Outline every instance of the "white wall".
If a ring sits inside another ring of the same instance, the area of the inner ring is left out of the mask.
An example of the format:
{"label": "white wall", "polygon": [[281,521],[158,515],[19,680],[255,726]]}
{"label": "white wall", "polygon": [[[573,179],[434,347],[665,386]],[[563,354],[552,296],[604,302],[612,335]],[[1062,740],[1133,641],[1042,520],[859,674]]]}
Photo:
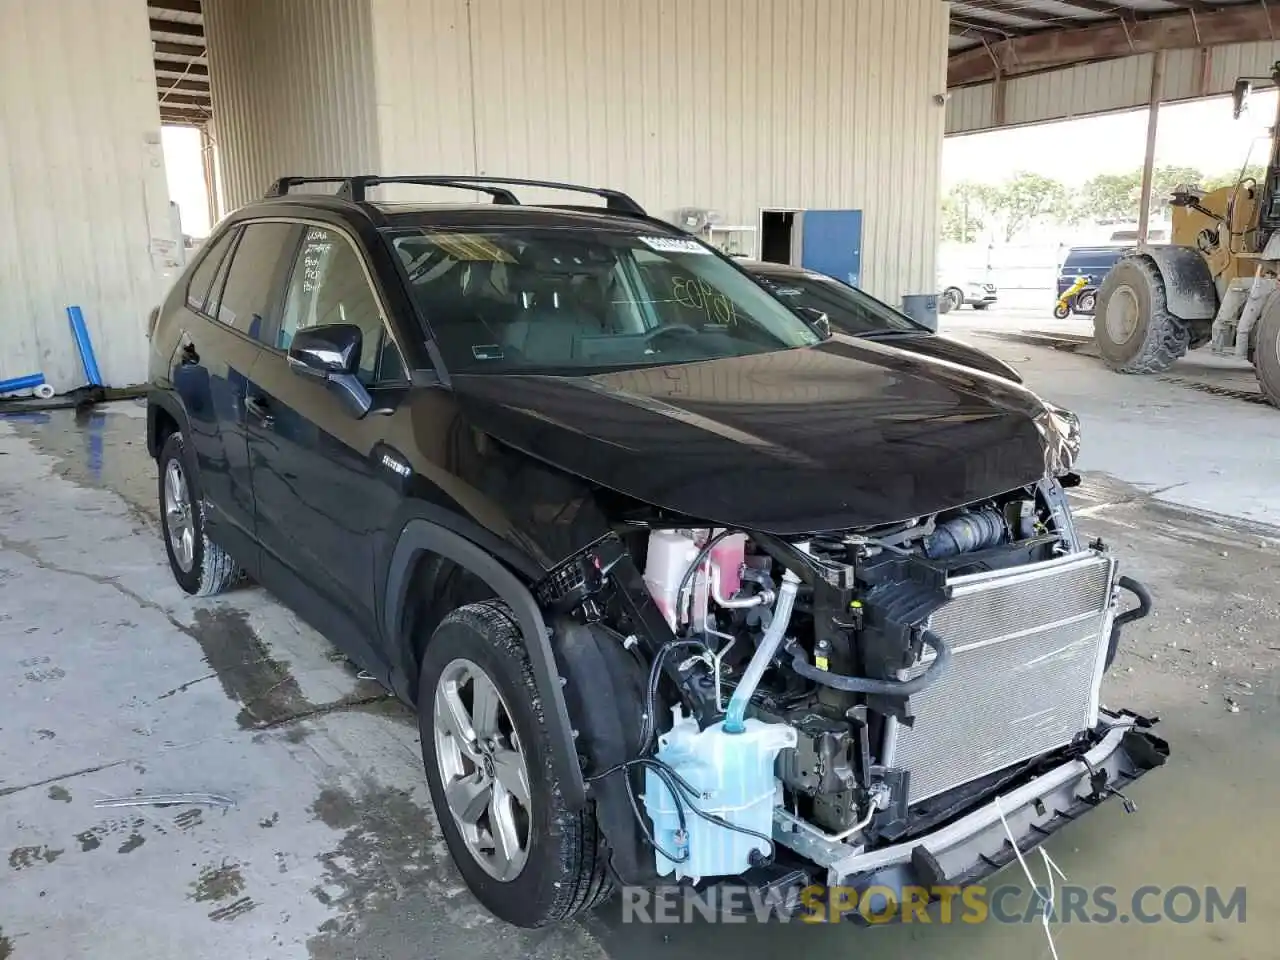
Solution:
{"label": "white wall", "polygon": [[84,376],[64,311],[69,304],[82,306],[104,380],[115,387],[145,381],[147,352],[145,331],[148,313],[171,281],[175,237],[171,231],[146,5],[140,0],[0,0],[0,380],[40,372],[61,392],[84,384]]}
{"label": "white wall", "polygon": [[947,8],[936,0],[687,0],[676,3],[591,0],[370,0],[381,162],[386,172],[468,172],[577,181],[622,188],[660,217],[686,206],[716,209],[729,224],[756,224],[762,207],[864,209],[863,284],[871,291],[894,302],[904,293],[932,292],[944,110],[932,98],[944,91]]}
{"label": "white wall", "polygon": [[368,0],[204,0],[203,8],[224,205],[230,211],[261,197],[270,183],[282,175],[322,175],[377,170],[372,52]]}

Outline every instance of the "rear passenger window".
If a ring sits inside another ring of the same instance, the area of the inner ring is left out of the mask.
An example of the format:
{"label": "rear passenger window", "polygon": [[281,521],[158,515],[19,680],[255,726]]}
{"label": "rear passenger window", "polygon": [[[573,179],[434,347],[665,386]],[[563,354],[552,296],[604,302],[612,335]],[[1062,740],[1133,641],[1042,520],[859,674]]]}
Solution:
{"label": "rear passenger window", "polygon": [[366,384],[405,379],[405,369],[397,348],[385,327],[379,302],[362,266],[361,255],[341,233],[320,227],[308,227],[289,280],[276,347],[287,351],[297,330],[332,324],[354,324],[363,332],[358,377]]}
{"label": "rear passenger window", "polygon": [[189,308],[198,312],[206,312],[206,305],[213,282],[219,267],[227,251],[231,246],[237,230],[229,229],[215,242],[206,248],[199,263],[192,274],[187,288],[186,301]]}
{"label": "rear passenger window", "polygon": [[255,222],[244,227],[233,257],[216,311],[213,315],[222,322],[257,339],[264,339],[268,334],[268,319],[286,257],[292,254],[297,227],[289,223]]}

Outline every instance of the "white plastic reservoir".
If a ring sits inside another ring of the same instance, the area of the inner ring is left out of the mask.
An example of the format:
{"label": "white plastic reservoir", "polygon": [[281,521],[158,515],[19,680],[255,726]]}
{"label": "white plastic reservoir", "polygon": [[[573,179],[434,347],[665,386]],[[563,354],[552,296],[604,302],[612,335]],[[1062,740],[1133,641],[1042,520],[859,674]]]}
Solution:
{"label": "white plastic reservoir", "polygon": [[770,838],[776,793],[775,758],[779,750],[797,745],[797,732],[789,726],[747,719],[743,733],[726,734],[719,723],[703,731],[676,706],[673,729],[659,738],[658,759],[673,767],[699,794],[692,797],[682,791],[680,799],[685,809],[685,834],[681,836],[676,800],[655,770],[646,768],[644,801],[659,847],[678,858],[674,861],[660,852],[656,855],[658,875],[698,880],[703,877],[739,875],[750,868],[752,851],[768,854],[770,847],[766,840],[713,824],[691,811],[692,806]]}

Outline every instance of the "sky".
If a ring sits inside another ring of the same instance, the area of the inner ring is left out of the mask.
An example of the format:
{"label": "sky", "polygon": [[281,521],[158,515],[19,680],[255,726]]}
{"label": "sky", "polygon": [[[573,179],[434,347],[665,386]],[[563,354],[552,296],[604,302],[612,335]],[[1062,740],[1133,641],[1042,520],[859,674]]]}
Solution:
{"label": "sky", "polygon": [[[1078,185],[1100,173],[1122,173],[1141,167],[1145,150],[1148,110],[1135,111],[948,138],[944,145],[942,175],[944,192],[962,180],[998,184],[1022,170],[1034,171],[1067,184]],[[1250,163],[1266,164],[1268,129],[1275,119],[1276,92],[1259,90],[1250,99],[1248,110],[1240,120],[1233,120],[1230,97],[1163,106],[1157,128],[1156,165],[1194,166],[1207,175],[1239,170],[1248,156]]]}

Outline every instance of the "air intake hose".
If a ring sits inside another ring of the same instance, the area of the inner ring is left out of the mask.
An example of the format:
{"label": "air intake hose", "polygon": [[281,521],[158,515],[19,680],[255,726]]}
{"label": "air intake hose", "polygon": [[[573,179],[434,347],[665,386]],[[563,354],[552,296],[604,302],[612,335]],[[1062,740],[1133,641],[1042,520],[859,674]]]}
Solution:
{"label": "air intake hose", "polygon": [[946,668],[951,656],[950,648],[932,631],[924,630],[921,637],[923,643],[933,649],[936,655],[933,661],[922,674],[906,681],[883,680],[871,678],[846,676],[819,669],[808,662],[802,650],[797,647],[792,650],[792,668],[796,673],[821,685],[846,692],[904,698],[919,692],[936,681]]}
{"label": "air intake hose", "polygon": [[929,558],[940,558],[958,555],[995,546],[1003,542],[1007,535],[1007,524],[1002,514],[993,507],[967,513],[938,525],[933,533],[924,539],[923,550]]}

